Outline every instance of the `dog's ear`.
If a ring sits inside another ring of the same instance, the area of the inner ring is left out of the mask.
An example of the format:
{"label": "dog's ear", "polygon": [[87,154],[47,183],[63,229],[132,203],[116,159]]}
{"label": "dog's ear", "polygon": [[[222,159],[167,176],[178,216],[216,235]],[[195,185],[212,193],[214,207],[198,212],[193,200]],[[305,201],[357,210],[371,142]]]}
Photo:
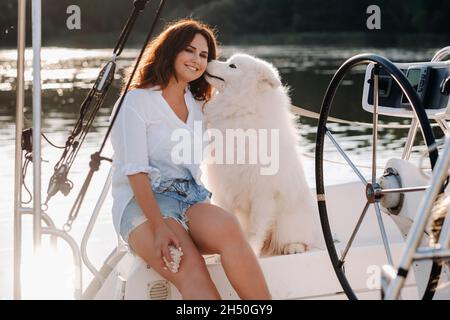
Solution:
{"label": "dog's ear", "polygon": [[262,68],[260,72],[260,80],[261,84],[268,85],[273,88],[276,88],[281,86],[282,85],[278,72],[274,67],[270,66],[265,66],[267,67]]}

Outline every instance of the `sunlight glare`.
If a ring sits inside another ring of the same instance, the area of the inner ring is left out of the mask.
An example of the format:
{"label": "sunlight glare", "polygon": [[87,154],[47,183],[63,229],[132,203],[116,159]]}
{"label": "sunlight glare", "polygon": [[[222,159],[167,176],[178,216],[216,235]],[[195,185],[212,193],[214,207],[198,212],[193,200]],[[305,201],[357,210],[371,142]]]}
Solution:
{"label": "sunlight glare", "polygon": [[69,258],[69,262],[59,249],[48,247],[42,247],[37,250],[36,255],[32,252],[24,253],[22,268],[22,287],[24,299],[42,299],[44,300],[55,299],[59,300],[64,299],[73,299],[73,289],[74,269]]}

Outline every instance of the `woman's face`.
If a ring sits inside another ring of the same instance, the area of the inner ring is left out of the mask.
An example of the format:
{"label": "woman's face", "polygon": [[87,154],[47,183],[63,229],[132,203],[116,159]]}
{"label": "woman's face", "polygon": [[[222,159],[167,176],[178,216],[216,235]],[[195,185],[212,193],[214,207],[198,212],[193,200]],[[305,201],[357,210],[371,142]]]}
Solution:
{"label": "woman's face", "polygon": [[196,34],[194,38],[190,44],[185,48],[176,56],[174,66],[177,79],[180,81],[190,82],[197,79],[202,76],[206,69],[208,57],[208,47],[206,39],[200,34]]}

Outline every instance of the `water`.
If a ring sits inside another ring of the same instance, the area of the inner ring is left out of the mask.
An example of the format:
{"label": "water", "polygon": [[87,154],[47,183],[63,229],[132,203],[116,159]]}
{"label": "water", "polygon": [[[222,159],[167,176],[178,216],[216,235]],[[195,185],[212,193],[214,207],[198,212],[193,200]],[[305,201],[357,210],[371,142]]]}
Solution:
{"label": "water", "polygon": [[[272,62],[279,70],[284,83],[289,86],[293,104],[318,112],[327,86],[337,68],[348,58],[361,52],[375,52],[395,61],[428,61],[439,48],[408,50],[392,48],[381,49],[369,48],[342,48],[323,46],[273,46],[231,47],[222,47],[222,56],[227,57],[236,52],[246,52]],[[63,145],[77,119],[79,106],[85,97],[100,69],[110,59],[111,49],[42,48],[43,108],[42,129],[50,140],[58,145]],[[0,299],[12,299],[12,278],[14,151],[16,50],[0,50],[0,161],[2,165],[0,171]],[[112,104],[117,98],[124,69],[130,65],[139,52],[135,48],[123,52],[118,64],[116,79],[69,175],[75,186],[67,198],[58,194],[52,199],[48,213],[61,228],[88,170],[89,156],[98,149],[106,131]],[[369,122],[371,116],[360,108],[362,72],[360,68],[344,80],[331,115],[350,120]],[[366,175],[371,171],[364,166],[370,165],[371,131],[357,126],[329,125],[354,162],[361,165],[360,170]],[[110,215],[111,200],[108,196],[91,238],[88,252],[94,264],[99,267],[116,243]],[[94,177],[79,216],[73,227],[71,234],[79,243],[109,169],[109,163],[104,163]],[[309,184],[314,187],[314,168],[313,157],[315,146],[316,121],[302,118],[299,123],[299,129],[303,139],[299,147],[300,151],[305,154],[305,167]],[[380,132],[379,155],[381,164],[391,156],[399,155],[406,131],[389,129]],[[54,166],[61,152],[42,141],[42,188],[45,193]],[[356,176],[348,167],[327,162],[325,178],[327,184],[357,180]],[[55,289],[48,288],[48,283],[41,283],[30,289],[30,298],[35,294],[50,293],[49,298],[70,298],[71,293],[64,275],[60,275],[63,283]],[[26,72],[25,127],[31,127],[31,63],[32,51],[26,50]],[[70,257],[67,245],[61,243],[62,256],[53,256],[46,260],[47,269],[68,272],[67,267]],[[24,261],[30,255],[32,227],[30,217],[24,217]],[[335,148],[328,144],[325,147],[327,160],[342,161]],[[42,271],[34,265],[23,278],[43,279]],[[32,166],[30,165],[25,183],[32,188]],[[90,273],[84,268],[84,286],[91,278]],[[109,144],[102,155],[112,155]],[[401,119],[381,119],[386,121],[409,122]],[[56,284],[55,273],[49,273]]]}

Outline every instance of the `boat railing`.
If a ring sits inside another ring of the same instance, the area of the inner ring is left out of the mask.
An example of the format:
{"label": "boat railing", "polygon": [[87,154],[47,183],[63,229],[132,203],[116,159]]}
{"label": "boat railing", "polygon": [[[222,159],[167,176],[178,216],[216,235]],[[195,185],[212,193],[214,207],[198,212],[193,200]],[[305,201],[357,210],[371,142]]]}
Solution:
{"label": "boat railing", "polygon": [[110,169],[103,188],[95,207],[92,214],[89,222],[83,235],[83,236],[80,248],[83,261],[91,273],[101,282],[105,280],[103,276],[99,272],[89,258],[88,254],[87,249],[88,242],[95,224],[99,215],[102,206],[107,196],[111,186],[112,174],[112,169]]}
{"label": "boat railing", "polygon": [[[439,238],[436,244],[425,247],[420,247],[421,241],[432,215],[433,208],[439,195],[442,193],[445,182],[449,177],[450,155],[450,136],[446,136],[445,146],[439,158],[433,173],[431,185],[427,190],[407,237],[405,247],[399,265],[396,269],[392,266],[385,266],[383,270],[381,283],[383,284],[384,298],[389,300],[394,299],[398,299],[402,288],[405,283],[406,277],[414,261],[429,259],[450,259],[450,219],[447,212],[446,217],[443,223]],[[444,209],[448,212],[448,206]]]}
{"label": "boat railing", "polygon": [[448,56],[450,56],[450,46],[447,46],[438,51],[434,56],[432,60],[432,62],[437,62],[442,61]]}

